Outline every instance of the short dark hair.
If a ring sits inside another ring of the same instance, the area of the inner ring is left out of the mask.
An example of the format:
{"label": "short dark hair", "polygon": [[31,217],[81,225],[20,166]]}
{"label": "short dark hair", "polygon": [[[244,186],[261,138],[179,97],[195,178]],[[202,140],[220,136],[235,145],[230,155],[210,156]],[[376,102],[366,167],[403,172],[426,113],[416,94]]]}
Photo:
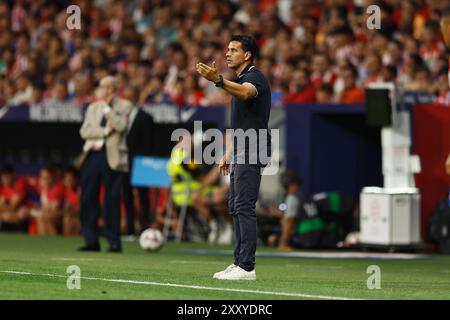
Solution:
{"label": "short dark hair", "polygon": [[69,166],[65,171],[65,174],[72,174],[75,178],[79,178],[79,170],[74,166],[73,165]]}
{"label": "short dark hair", "polygon": [[331,95],[334,91],[333,90],[333,86],[332,88],[331,84],[327,83],[322,83],[322,84],[318,86],[317,91],[323,91]]}
{"label": "short dark hair", "polygon": [[398,49],[399,48],[401,50],[403,50],[403,46],[404,47],[402,43],[403,42],[398,41],[400,40],[394,39],[389,42],[392,43],[396,45]]}
{"label": "short dark hair", "polygon": [[295,71],[305,72],[304,73],[308,79],[311,77],[311,71],[308,69],[304,68],[300,68]]}
{"label": "short dark hair", "polygon": [[351,71],[352,74],[356,79],[358,75],[358,72],[354,65],[350,63],[348,64],[346,64],[348,65],[343,68],[350,71]]}
{"label": "short dark hair", "polygon": [[350,27],[346,26],[343,26],[331,31],[329,35],[335,36],[337,35],[341,35],[350,36],[353,40],[354,36],[354,33]]}
{"label": "short dark hair", "polygon": [[438,33],[440,29],[440,26],[438,21],[431,20],[427,22],[426,21],[425,28],[426,28],[431,30],[436,33]]}
{"label": "short dark hair", "polygon": [[251,55],[250,60],[253,61],[256,57],[258,54],[258,49],[255,38],[253,36],[249,35],[232,35],[230,42],[231,41],[237,41],[241,43],[241,46],[244,52],[250,51]]}
{"label": "short dark hair", "polygon": [[54,165],[52,164],[45,164],[41,167],[40,171],[43,172],[41,171],[46,171],[50,173],[53,176],[55,169]]}
{"label": "short dark hair", "polygon": [[12,164],[8,163],[7,163],[3,165],[0,170],[0,174],[13,174],[15,171],[14,166]]}
{"label": "short dark hair", "polygon": [[42,90],[42,91],[46,89],[46,86],[44,82],[42,81],[37,81],[33,82],[33,88],[37,89]]}
{"label": "short dark hair", "polygon": [[292,169],[286,169],[286,171],[282,173],[281,177],[281,183],[283,187],[283,188],[287,189],[290,185],[297,185],[301,187],[303,184],[302,178],[297,174],[297,172]]}
{"label": "short dark hair", "polygon": [[388,70],[389,73],[395,78],[397,78],[398,72],[397,67],[394,65],[387,65],[383,67],[387,70]]}

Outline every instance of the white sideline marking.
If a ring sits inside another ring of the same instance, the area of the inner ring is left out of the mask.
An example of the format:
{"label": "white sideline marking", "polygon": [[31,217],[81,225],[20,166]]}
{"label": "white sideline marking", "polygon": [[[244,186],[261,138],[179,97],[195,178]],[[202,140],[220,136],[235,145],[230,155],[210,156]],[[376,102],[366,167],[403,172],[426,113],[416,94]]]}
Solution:
{"label": "white sideline marking", "polygon": [[[302,268],[308,268],[308,266],[305,267],[305,266],[297,264],[285,264],[285,267],[289,267]],[[343,266],[329,266],[326,268],[331,269],[343,269]]]}
{"label": "white sideline marking", "polygon": [[[80,279],[89,280],[95,280],[100,281],[122,283],[135,284],[170,287],[183,288],[203,290],[222,291],[233,292],[248,293],[266,295],[286,296],[297,297],[316,299],[337,300],[362,300],[355,298],[339,297],[316,295],[304,294],[300,293],[278,292],[263,291],[255,290],[213,287],[191,285],[187,285],[146,281],[127,280],[121,279],[95,278],[96,277],[80,277]],[[0,270],[0,273],[10,274],[17,275],[23,275],[40,276],[62,278],[68,278],[64,275],[53,274],[39,273],[26,272],[10,270]]]}
{"label": "white sideline marking", "polygon": [[[265,251],[261,252],[257,251],[256,254],[257,257],[282,257],[305,258],[330,259],[374,259],[397,260],[408,260],[427,259],[431,257],[429,255],[421,254],[393,253],[375,253],[353,252],[310,252],[306,251],[282,252],[275,252]],[[233,250],[201,250],[181,249],[178,251],[185,253],[208,255],[233,255]]]}
{"label": "white sideline marking", "polygon": [[210,261],[192,260],[170,260],[167,262],[172,263],[189,264],[218,264],[222,265],[226,264],[226,263],[218,261]]}
{"label": "white sideline marking", "polygon": [[51,258],[51,260],[58,261],[101,261],[110,262],[113,260],[111,259],[93,258]]}

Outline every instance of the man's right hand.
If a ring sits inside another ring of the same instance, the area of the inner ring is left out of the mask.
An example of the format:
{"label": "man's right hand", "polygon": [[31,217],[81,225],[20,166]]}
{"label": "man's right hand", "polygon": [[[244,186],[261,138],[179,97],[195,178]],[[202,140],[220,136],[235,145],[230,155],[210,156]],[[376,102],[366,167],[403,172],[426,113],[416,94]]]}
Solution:
{"label": "man's right hand", "polygon": [[224,176],[228,175],[230,172],[229,156],[226,153],[222,158],[220,162],[219,163],[218,169],[220,174]]}
{"label": "man's right hand", "polygon": [[206,79],[210,81],[218,81],[220,78],[218,69],[215,63],[215,61],[214,60],[211,66],[209,66],[200,62],[196,64],[196,69],[199,74]]}
{"label": "man's right hand", "polygon": [[106,126],[105,129],[105,137],[108,137],[114,130],[114,129],[109,121],[108,121]]}

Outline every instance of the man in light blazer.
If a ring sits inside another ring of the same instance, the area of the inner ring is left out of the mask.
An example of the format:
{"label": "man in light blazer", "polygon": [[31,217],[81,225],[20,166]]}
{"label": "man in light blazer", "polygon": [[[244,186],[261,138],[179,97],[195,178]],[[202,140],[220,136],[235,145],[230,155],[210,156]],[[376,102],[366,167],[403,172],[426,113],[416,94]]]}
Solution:
{"label": "man in light blazer", "polygon": [[103,214],[105,235],[109,243],[109,252],[122,252],[120,237],[120,198],[123,174],[128,171],[128,158],[126,140],[128,116],[132,108],[131,103],[116,96],[117,86],[116,79],[110,75],[101,80],[98,94],[99,100],[90,104],[87,109],[84,121],[80,130],[80,135],[85,141],[82,157],[78,160],[81,167],[81,200],[80,207],[81,231],[85,241],[85,246],[81,247],[79,251],[100,251],[97,222],[100,211],[99,196],[100,187],[103,182],[105,192]]}

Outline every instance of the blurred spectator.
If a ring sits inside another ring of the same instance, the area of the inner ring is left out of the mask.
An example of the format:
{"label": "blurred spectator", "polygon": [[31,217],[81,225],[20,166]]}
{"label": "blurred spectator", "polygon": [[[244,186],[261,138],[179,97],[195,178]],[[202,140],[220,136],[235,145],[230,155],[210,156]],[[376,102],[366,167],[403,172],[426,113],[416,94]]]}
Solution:
{"label": "blurred spectator", "polygon": [[41,103],[43,101],[45,86],[43,83],[34,83],[32,87],[32,94],[28,102],[28,103],[32,105]]}
{"label": "blurred spectator", "polygon": [[311,80],[314,85],[317,86],[321,85],[323,83],[328,83],[332,85],[336,79],[336,75],[335,75],[330,67],[328,56],[324,53],[317,53],[313,56],[311,69],[312,71],[311,76]]}
{"label": "blurred spectator", "polygon": [[363,85],[363,87],[367,87],[368,85],[372,83],[381,81],[381,59],[379,55],[375,53],[372,53],[367,56],[364,63],[365,73]]}
{"label": "blurred spectator", "polygon": [[12,69],[10,74],[13,78],[17,78],[21,74],[26,71],[29,64],[29,57],[28,55],[30,50],[29,43],[30,43],[28,33],[21,33],[17,38],[15,45],[15,61],[13,65],[12,64]]}
{"label": "blurred spectator", "polygon": [[282,183],[286,196],[284,200],[285,210],[280,210],[270,205],[269,210],[272,215],[280,219],[281,229],[281,233],[279,236],[275,234],[269,236],[268,241],[269,245],[274,246],[278,246],[278,249],[282,251],[291,251],[292,249],[290,242],[292,236],[295,232],[295,227],[300,216],[300,211],[303,204],[303,197],[301,194],[301,188],[302,184],[301,180],[295,172],[291,170],[287,170],[282,176]]}
{"label": "blurred spectator", "polygon": [[65,102],[68,98],[68,94],[67,87],[66,83],[62,81],[57,81],[52,87],[49,95],[47,99],[45,99],[49,102],[56,103]]}
{"label": "blurred spectator", "polygon": [[31,100],[33,89],[30,79],[27,74],[23,74],[19,75],[16,81],[16,91],[14,95],[11,99],[11,103],[15,104],[16,105],[27,103]]}
{"label": "blurred spectator", "polygon": [[[328,44],[331,50],[332,57],[335,61],[349,59],[351,60],[354,56],[355,50],[353,43],[354,43],[354,38],[353,31],[349,28],[345,26],[341,26],[336,28],[331,27],[330,30],[335,30],[330,32],[329,31]],[[340,26],[341,22],[341,18],[345,22],[345,17],[341,16],[338,23]],[[338,12],[338,8],[332,8],[332,12]]]}
{"label": "blurred spectator", "polygon": [[41,235],[59,235],[62,224],[62,208],[64,200],[64,187],[56,181],[53,171],[50,167],[43,167],[40,172],[39,184],[40,206],[31,210],[31,215],[36,218],[38,226],[38,233]]}
{"label": "blurred spectator", "polygon": [[357,72],[355,68],[349,64],[349,65],[343,67],[340,72],[343,82],[343,90],[341,96],[337,98],[337,102],[348,104],[365,103],[365,96],[363,90],[356,85]]}
{"label": "blurred spectator", "polygon": [[23,225],[26,221],[28,217],[28,209],[26,203],[27,184],[24,178],[18,177],[16,176],[14,168],[10,165],[6,165],[1,169],[0,176],[1,181],[0,190],[0,226],[5,229],[2,224],[19,227],[19,229],[24,229]]}
{"label": "blurred spectator", "polygon": [[397,67],[394,65],[386,65],[382,67],[381,72],[381,80],[384,82],[394,82],[395,84],[397,77]]}
{"label": "blurred spectator", "polygon": [[385,51],[383,52],[382,57],[382,61],[383,65],[386,65],[401,66],[403,62],[403,46],[401,42],[397,40],[393,40],[388,43]]}
{"label": "blurred spectator", "polygon": [[58,37],[57,36],[53,36],[50,40],[49,42],[47,67],[48,71],[52,71],[55,72],[62,68],[66,66],[67,62],[67,54],[66,54],[62,40]]}
{"label": "blurred spectator", "polygon": [[441,104],[448,106],[450,106],[450,98],[449,83],[449,79],[447,71],[444,68],[438,76],[436,82],[436,90],[437,92],[435,102]]}
{"label": "blurred spectator", "polygon": [[87,104],[91,103],[94,99],[93,94],[93,87],[92,82],[88,74],[78,73],[73,77],[73,82],[68,84],[73,88],[73,92],[70,98],[70,90],[69,93],[69,98],[73,102],[77,104]]}
{"label": "blurred spectator", "polygon": [[317,103],[328,104],[333,103],[333,87],[328,83],[323,83],[317,88],[316,92],[315,99]]}
{"label": "blurred spectator", "polygon": [[416,73],[415,71],[414,78],[410,82],[405,85],[405,89],[409,91],[415,91],[430,92],[430,94],[432,90],[431,81],[431,73],[428,68],[425,67],[427,66],[422,66],[418,68],[417,67]]}
{"label": "blurred spectator", "polygon": [[[124,98],[131,102],[132,106],[128,119],[128,127],[126,139],[126,143],[128,151],[128,156],[129,172],[125,173],[125,177],[123,180],[123,195],[126,211],[126,235],[135,235],[135,212],[139,212],[139,234],[150,227],[150,221],[153,220],[153,213],[150,212],[149,193],[149,188],[144,186],[132,188],[131,184],[131,174],[133,170],[134,158],[140,156],[151,156],[154,151],[154,144],[155,140],[154,131],[154,122],[152,116],[143,110],[137,105],[139,93],[138,87],[128,86],[124,91]],[[139,205],[135,206],[133,199],[133,189],[137,195]]]}
{"label": "blurred spectator", "polygon": [[[232,226],[232,220],[228,208],[228,195],[230,188],[230,176],[221,176],[217,166],[213,166],[208,170],[206,170],[204,174],[200,175],[199,179],[201,183],[201,188],[192,194],[195,209],[206,217],[209,223],[209,227],[210,231],[208,237],[208,241],[211,243],[226,244],[231,244],[233,235]],[[224,153],[227,148],[231,148],[231,137],[229,133],[225,133],[223,136],[223,143]]]}
{"label": "blurred spectator", "polygon": [[13,52],[9,49],[5,49],[0,57],[0,75],[7,75],[10,73],[11,65],[12,67],[14,61],[14,57]]}
{"label": "blurred spectator", "polygon": [[149,82],[147,86],[145,86],[141,92],[139,100],[140,104],[149,104],[168,103],[173,102],[171,98],[168,94],[163,91],[164,84],[162,76],[153,76]]}
{"label": "blurred spectator", "polygon": [[169,49],[166,53],[168,60],[171,64],[169,65],[168,74],[166,80],[164,91],[167,92],[171,92],[176,82],[178,77],[182,78],[186,76],[186,70],[185,72],[186,64],[186,55],[180,44],[175,43],[168,46],[168,50]]}
{"label": "blurred spectator", "polygon": [[[305,69],[311,84],[317,87],[324,83],[332,84],[335,96],[341,96],[342,80],[336,86],[341,61],[347,61],[357,69],[356,83],[363,88],[374,81],[389,80],[416,91],[417,84],[409,85],[425,75],[424,66],[429,72],[429,77],[435,79],[447,60],[438,27],[441,14],[449,4],[448,0],[413,1],[384,1],[381,10],[382,30],[369,30],[366,25],[368,1],[311,1],[273,0],[259,3],[231,0],[217,1],[180,0],[167,2],[138,0],[110,1],[81,1],[68,1],[80,5],[83,15],[82,31],[70,31],[65,28],[66,6],[48,1],[3,1],[0,6],[0,75],[8,76],[8,81],[0,85],[0,104],[29,103],[31,94],[23,88],[25,80],[19,75],[27,74],[29,84],[45,82],[44,102],[56,83],[66,83],[67,97],[76,104],[90,104],[99,80],[108,74],[117,73],[118,78],[127,79],[127,84],[139,87],[142,93],[140,103],[166,103],[189,104],[197,106],[227,104],[228,97],[205,81],[195,81],[189,76],[199,55],[205,64],[215,60],[220,69],[225,69],[222,56],[231,34],[252,33],[257,39],[261,54],[256,64],[269,79],[273,94],[273,106],[281,105],[283,96],[298,103],[314,101],[311,86],[308,93],[293,84],[294,72]],[[387,66],[396,66],[397,76],[392,68]],[[303,77],[296,72],[295,78]],[[119,86],[121,92],[125,86]]]}
{"label": "blurred spectator", "polygon": [[288,104],[291,103],[311,103],[315,102],[315,87],[310,81],[310,77],[309,72],[305,69],[295,70],[289,89],[289,93],[284,97],[284,103]]}
{"label": "blurred spectator", "polygon": [[442,54],[444,50],[444,46],[442,41],[438,41],[440,33],[439,25],[438,21],[429,21],[426,25],[421,36],[421,41],[422,43],[420,47],[420,54],[426,65],[431,72],[436,72],[437,65],[437,61]]}
{"label": "blurred spectator", "polygon": [[412,82],[415,77],[416,72],[419,68],[423,66],[423,61],[419,55],[417,54],[407,54],[405,60],[405,62],[398,78],[398,82],[404,86],[406,86],[410,83]]}
{"label": "blurred spectator", "polygon": [[176,104],[181,105],[185,105],[197,107],[203,105],[203,99],[205,95],[203,91],[199,85],[199,81],[198,77],[194,74],[189,74],[184,78],[179,79],[175,85],[176,89],[174,90],[175,94],[172,98]]}
{"label": "blurred spectator", "polygon": [[62,234],[66,236],[74,236],[80,234],[80,198],[79,175],[79,171],[75,168],[70,168],[65,172],[64,177],[64,200],[62,210]]}
{"label": "blurred spectator", "polygon": [[2,90],[3,91],[1,95],[2,97],[2,99],[6,105],[12,105],[13,103],[13,98],[15,94],[16,91],[15,82],[9,79],[6,79],[3,81]]}

